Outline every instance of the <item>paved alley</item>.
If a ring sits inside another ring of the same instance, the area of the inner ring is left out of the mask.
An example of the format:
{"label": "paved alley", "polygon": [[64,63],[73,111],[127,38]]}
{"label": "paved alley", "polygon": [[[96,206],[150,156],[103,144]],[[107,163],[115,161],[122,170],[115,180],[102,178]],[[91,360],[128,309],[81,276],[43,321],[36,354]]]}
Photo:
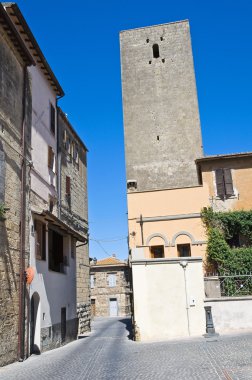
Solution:
{"label": "paved alley", "polygon": [[153,343],[138,343],[127,339],[130,332],[130,319],[116,318],[97,318],[93,324],[93,331],[90,336],[71,343],[58,349],[47,352],[39,356],[33,356],[22,363],[16,363],[0,369],[0,380],[7,380],[45,380],[63,380],[116,379],[121,380],[128,379],[173,380],[194,379],[202,380],[212,379],[235,380],[252,379],[252,334],[219,337],[217,341],[207,341],[203,338],[180,341]]}

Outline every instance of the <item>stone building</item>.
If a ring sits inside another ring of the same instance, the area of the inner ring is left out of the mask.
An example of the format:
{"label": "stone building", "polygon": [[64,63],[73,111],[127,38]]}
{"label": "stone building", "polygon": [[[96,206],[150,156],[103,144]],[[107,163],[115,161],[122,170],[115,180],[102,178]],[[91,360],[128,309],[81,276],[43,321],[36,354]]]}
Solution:
{"label": "stone building", "polygon": [[[0,87],[0,209],[0,286],[0,365],[4,365],[23,357],[26,343],[25,328],[24,324],[26,312],[25,302],[24,269],[27,265],[29,257],[28,236],[28,202],[29,174],[30,168],[29,163],[31,155],[30,145],[31,137],[31,103],[30,82],[27,71],[28,66],[33,65],[35,62],[7,16],[1,3],[0,5],[0,76],[1,80]],[[2,212],[5,207],[5,213]]]}
{"label": "stone building", "polygon": [[129,268],[127,263],[118,259],[114,256],[93,262],[92,261],[90,268],[91,305],[91,310],[92,316],[110,317],[119,316],[123,317],[131,314],[130,299],[129,272]]}
{"label": "stone building", "polygon": [[201,212],[204,207],[212,206],[214,210],[251,209],[252,199],[248,190],[252,180],[252,152],[208,157],[203,156],[197,96],[189,27],[189,21],[178,22],[124,31],[120,35],[123,109],[126,164],[129,242],[133,284],[134,315],[135,337],[141,339],[162,339],[179,336],[200,335],[205,332],[203,271],[202,265],[205,259],[207,242],[205,229],[201,220]]}
{"label": "stone building", "polygon": [[60,168],[60,176],[58,190],[61,195],[59,201],[60,219],[65,223],[70,226],[78,233],[86,239],[83,243],[77,243],[73,237],[72,244],[76,245],[76,269],[77,287],[76,291],[77,301],[77,313],[79,320],[79,335],[90,329],[90,298],[89,275],[89,254],[87,241],[88,231],[88,209],[87,186],[87,154],[88,150],[83,142],[79,137],[70,123],[65,113],[58,107],[58,126],[59,130],[58,147],[58,156]]}
{"label": "stone building", "polygon": [[[1,164],[1,176],[5,169],[5,185],[1,181],[1,189],[5,188],[5,197],[2,202],[11,209],[6,212],[6,221],[0,224],[9,235],[6,241],[5,267],[9,266],[12,276],[14,271],[18,273],[24,288],[26,299],[20,291],[19,310],[13,302],[15,310],[11,312],[8,305],[7,312],[19,320],[19,331],[13,338],[14,343],[9,340],[9,347],[4,348],[9,361],[14,361],[17,357],[17,343],[19,356],[22,360],[32,353],[41,352],[64,344],[90,328],[88,236],[87,207],[86,148],[58,106],[58,99],[65,94],[45,58],[38,44],[16,3],[5,3],[1,6],[2,22],[6,35],[1,41],[1,48],[3,52],[3,78],[1,110],[4,122],[1,128],[3,136],[11,144],[13,152],[2,143],[6,162]],[[34,271],[34,278],[31,284],[25,288],[24,279],[24,271],[29,265]],[[10,260],[9,246],[17,249],[11,258],[17,257],[15,264],[20,266],[18,270]],[[25,139],[21,139],[22,125],[26,125],[24,121],[28,123],[25,132]],[[7,335],[7,327],[11,320],[8,316],[2,332]],[[66,152],[64,135],[68,137],[70,148]],[[21,235],[23,240],[14,241],[19,235],[19,222],[21,222]],[[17,279],[13,279],[13,286],[17,292],[19,288]],[[11,286],[7,277],[6,291],[11,293]],[[24,157],[26,171],[19,156]],[[4,295],[5,303],[11,296]],[[24,308],[30,310],[25,316]],[[34,66],[23,69],[28,64]],[[9,92],[11,99],[6,98]],[[5,26],[5,19],[9,26]],[[13,92],[8,90],[13,87]],[[9,355],[12,349],[13,355]]]}

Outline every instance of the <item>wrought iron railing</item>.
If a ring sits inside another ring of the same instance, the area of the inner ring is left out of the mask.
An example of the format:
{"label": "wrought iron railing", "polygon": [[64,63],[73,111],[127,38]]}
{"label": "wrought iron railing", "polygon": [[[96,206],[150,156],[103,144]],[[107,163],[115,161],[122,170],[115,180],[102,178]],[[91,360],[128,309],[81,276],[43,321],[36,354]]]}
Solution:
{"label": "wrought iron railing", "polygon": [[[252,273],[251,272],[247,273],[224,274],[214,274],[213,273],[205,275],[205,280],[213,279],[215,282],[215,288],[219,288],[219,296],[224,297],[235,297],[252,295]],[[211,297],[211,295],[207,295],[207,297]]]}

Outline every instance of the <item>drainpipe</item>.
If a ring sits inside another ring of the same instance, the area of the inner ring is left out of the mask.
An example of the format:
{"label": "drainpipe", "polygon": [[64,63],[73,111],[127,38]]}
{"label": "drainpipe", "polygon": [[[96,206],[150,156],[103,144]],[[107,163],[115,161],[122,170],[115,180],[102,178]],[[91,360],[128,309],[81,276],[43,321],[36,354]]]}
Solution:
{"label": "drainpipe", "polygon": [[188,333],[189,337],[191,335],[190,330],[190,324],[189,307],[188,294],[187,285],[186,268],[188,264],[188,262],[186,261],[181,261],[180,264],[182,266],[184,274],[184,279],[185,291],[186,301],[186,305],[187,321]]}
{"label": "drainpipe", "polygon": [[21,206],[20,215],[20,268],[19,273],[20,277],[19,286],[19,323],[18,346],[18,353],[19,361],[23,361],[25,358],[25,317],[26,295],[26,281],[24,272],[25,270],[25,244],[26,236],[25,232],[26,228],[26,135],[25,137],[26,129],[26,97],[28,76],[27,69],[26,65],[23,70],[24,74],[23,86],[22,103],[22,138],[21,145],[22,143],[21,174],[21,197],[20,202]]}
{"label": "drainpipe", "polygon": [[57,154],[57,174],[56,178],[57,182],[57,186],[58,204],[58,218],[61,219],[61,157],[62,153],[60,144],[60,140],[59,135],[60,137],[59,121],[58,102],[64,95],[63,95],[56,98],[56,119],[57,129],[56,127],[57,134],[56,138]]}
{"label": "drainpipe", "polygon": [[140,217],[140,221],[141,233],[142,247],[144,245],[144,241],[143,230],[143,218],[141,213]]}

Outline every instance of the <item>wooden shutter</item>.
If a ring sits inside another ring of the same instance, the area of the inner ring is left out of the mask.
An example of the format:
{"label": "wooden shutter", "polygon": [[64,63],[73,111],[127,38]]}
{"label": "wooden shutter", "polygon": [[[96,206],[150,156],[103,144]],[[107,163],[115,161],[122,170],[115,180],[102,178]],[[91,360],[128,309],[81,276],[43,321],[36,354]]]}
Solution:
{"label": "wooden shutter", "polygon": [[71,194],[71,180],[69,176],[66,176],[66,194],[69,195]]}
{"label": "wooden shutter", "polygon": [[48,146],[48,167],[51,169],[53,169],[54,163],[54,154],[53,150],[51,146]]}
{"label": "wooden shutter", "polygon": [[50,127],[51,131],[55,136],[55,109],[51,103],[50,112]]}
{"label": "wooden shutter", "polygon": [[226,195],[230,196],[234,194],[233,185],[232,177],[231,173],[231,169],[223,169],[225,185],[225,191]]}
{"label": "wooden shutter", "polygon": [[224,182],[223,169],[218,169],[215,171],[216,183],[217,195],[221,197],[223,197],[225,194],[225,187]]}
{"label": "wooden shutter", "polygon": [[36,259],[42,260],[46,260],[46,228],[45,224],[37,220],[34,221],[35,239],[35,251]]}

